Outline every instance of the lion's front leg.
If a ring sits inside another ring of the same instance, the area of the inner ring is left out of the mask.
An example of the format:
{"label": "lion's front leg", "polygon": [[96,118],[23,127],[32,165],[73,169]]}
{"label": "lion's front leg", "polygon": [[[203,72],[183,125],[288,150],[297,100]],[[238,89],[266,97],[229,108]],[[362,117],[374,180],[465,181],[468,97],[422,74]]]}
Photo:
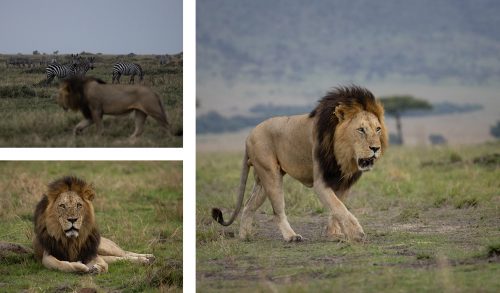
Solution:
{"label": "lion's front leg", "polygon": [[331,188],[325,186],[323,180],[318,178],[314,183],[314,189],[324,206],[328,208],[330,212],[330,218],[327,231],[332,234],[328,234],[333,237],[337,237],[339,230],[349,240],[361,241],[365,236],[363,229],[354,215],[348,211],[344,204],[339,199]]}
{"label": "lion's front leg", "polygon": [[86,128],[93,124],[93,121],[90,119],[86,119],[81,121],[74,127],[73,133],[75,136],[79,134]]}
{"label": "lion's front leg", "polygon": [[326,229],[326,235],[331,238],[333,239],[340,240],[344,240],[346,236],[343,233],[339,223],[336,218],[331,215],[330,214],[328,221],[328,223]]}
{"label": "lion's front leg", "polygon": [[61,261],[44,251],[42,261],[42,263],[46,268],[51,269],[67,272],[85,272],[85,273],[89,272],[89,267],[86,265],[80,262],[75,262]]}
{"label": "lion's front leg", "polygon": [[91,114],[93,122],[96,124],[97,132],[98,135],[102,135],[103,131],[102,115],[103,117],[102,109],[91,109]]}

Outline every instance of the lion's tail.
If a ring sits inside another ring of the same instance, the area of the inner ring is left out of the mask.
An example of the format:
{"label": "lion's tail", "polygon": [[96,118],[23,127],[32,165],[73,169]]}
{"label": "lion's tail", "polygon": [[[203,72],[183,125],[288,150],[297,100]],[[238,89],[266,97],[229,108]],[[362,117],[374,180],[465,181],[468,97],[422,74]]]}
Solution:
{"label": "lion's tail", "polygon": [[224,221],[222,211],[218,208],[212,208],[212,218],[220,224],[224,226],[228,226],[232,224],[239,213],[242,207],[246,184],[250,167],[248,163],[248,154],[246,150],[243,158],[241,175],[240,180],[239,192],[237,204],[236,208],[233,213],[229,221],[227,222]]}

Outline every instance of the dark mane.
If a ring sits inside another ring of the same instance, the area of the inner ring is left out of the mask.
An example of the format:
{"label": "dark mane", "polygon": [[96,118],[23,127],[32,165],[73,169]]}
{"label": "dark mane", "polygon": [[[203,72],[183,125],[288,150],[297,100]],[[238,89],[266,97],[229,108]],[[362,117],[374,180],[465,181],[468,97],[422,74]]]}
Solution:
{"label": "dark mane", "polygon": [[91,114],[85,94],[84,90],[87,83],[94,81],[100,84],[106,84],[106,82],[98,78],[90,77],[80,78],[82,77],[72,77],[64,80],[64,86],[66,86],[68,90],[70,95],[68,98],[69,107],[73,110],[80,110],[86,119],[92,119]]}
{"label": "dark mane", "polygon": [[380,117],[379,109],[374,96],[369,90],[359,86],[352,85],[350,86],[340,86],[335,88],[320,100],[317,106],[308,116],[312,118],[316,118],[316,132],[318,143],[318,147],[315,154],[317,160],[319,161],[325,183],[335,191],[340,190],[346,190],[356,182],[362,176],[359,170],[353,174],[343,174],[334,153],[334,137],[336,128],[339,122],[338,118],[334,114],[336,106],[341,104],[348,107],[359,107],[363,110],[371,112]]}

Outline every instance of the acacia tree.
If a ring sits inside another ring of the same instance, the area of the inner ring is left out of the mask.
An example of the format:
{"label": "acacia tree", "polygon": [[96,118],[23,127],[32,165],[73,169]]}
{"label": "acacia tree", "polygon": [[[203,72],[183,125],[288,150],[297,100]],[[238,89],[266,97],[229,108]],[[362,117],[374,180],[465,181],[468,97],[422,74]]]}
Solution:
{"label": "acacia tree", "polygon": [[401,121],[401,117],[404,112],[411,110],[428,110],[432,109],[432,105],[428,101],[421,99],[419,99],[409,95],[398,95],[396,96],[383,97],[380,99],[383,104],[386,113],[390,116],[394,117],[396,121],[397,135],[399,144],[403,144],[403,139]]}

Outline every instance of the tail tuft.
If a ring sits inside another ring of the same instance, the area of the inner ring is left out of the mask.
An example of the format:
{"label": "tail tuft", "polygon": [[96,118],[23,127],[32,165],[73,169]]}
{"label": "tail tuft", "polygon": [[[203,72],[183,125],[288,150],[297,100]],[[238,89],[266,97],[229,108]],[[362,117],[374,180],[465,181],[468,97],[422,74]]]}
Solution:
{"label": "tail tuft", "polygon": [[219,223],[219,224],[224,225],[223,215],[221,210],[217,208],[213,208],[212,211],[212,218]]}

